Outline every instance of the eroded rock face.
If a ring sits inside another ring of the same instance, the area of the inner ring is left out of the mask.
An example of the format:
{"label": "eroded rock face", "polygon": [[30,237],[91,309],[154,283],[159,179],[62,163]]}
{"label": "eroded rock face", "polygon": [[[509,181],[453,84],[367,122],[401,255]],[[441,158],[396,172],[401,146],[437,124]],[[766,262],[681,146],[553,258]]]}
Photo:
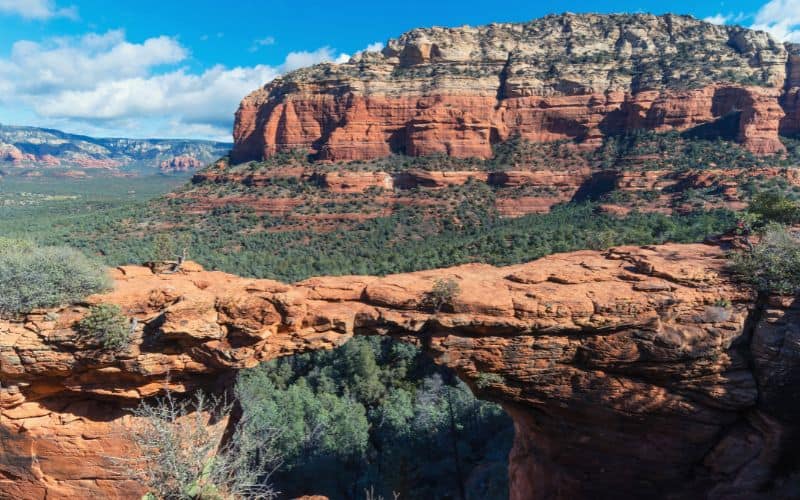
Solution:
{"label": "eroded rock face", "polygon": [[796,120],[783,118],[795,108],[781,108],[782,94],[797,85],[797,47],[776,42],[766,34],[737,27],[713,25],[685,16],[563,14],[519,24],[495,24],[478,27],[416,29],[388,42],[384,51],[359,54],[346,64],[323,64],[290,73],[245,97],[236,115],[232,160],[237,163],[269,157],[279,151],[305,148],[325,160],[364,160],[401,152],[414,156],[445,154],[458,157],[490,158],[493,144],[518,136],[534,142],[575,139],[591,147],[599,144],[603,136],[634,130],[686,130],[739,112],[737,140],[759,155],[784,150],[777,131],[791,130]]}
{"label": "eroded rock face", "polygon": [[[132,345],[122,353],[108,353],[77,337],[71,326],[87,312],[86,304],[33,313],[19,320],[0,322],[0,452],[0,498],[136,497],[142,493],[107,457],[129,454],[130,444],[119,430],[135,423],[123,410],[164,389],[165,382],[176,392],[228,383],[234,371],[274,357],[341,345],[353,335],[388,335],[420,345],[439,363],[452,368],[480,397],[500,402],[514,419],[517,432],[509,463],[512,499],[635,497],[694,498],[769,498],[789,493],[784,475],[793,468],[800,400],[794,396],[800,377],[797,304],[785,298],[759,303],[750,291],[728,279],[723,250],[707,245],[666,245],[646,248],[623,247],[604,252],[585,251],[551,256],[528,264],[500,268],[472,265],[376,278],[363,276],[315,278],[293,285],[204,271],[188,263],[179,274],[155,275],[149,268],[125,267],[114,270],[115,290],[88,299],[88,303],[113,302],[138,321]],[[428,308],[426,298],[437,279],[454,279],[459,285],[459,293],[438,313]]]}
{"label": "eroded rock face", "polygon": [[201,168],[205,166],[205,163],[195,157],[187,155],[180,155],[170,159],[162,161],[159,166],[160,171],[164,173],[190,172]]}
{"label": "eroded rock face", "polygon": [[783,106],[786,114],[781,122],[780,127],[781,133],[788,135],[795,135],[800,134],[800,44],[789,44],[788,47],[789,54],[787,66],[787,77],[783,102]]}
{"label": "eroded rock face", "polygon": [[[305,220],[305,229],[319,231],[348,228],[352,222],[391,215],[400,207],[410,207],[435,217],[435,209],[445,205],[434,193],[460,186],[478,189],[484,185],[491,188],[494,200],[485,199],[484,203],[503,217],[517,217],[535,213],[547,213],[556,205],[572,201],[581,202],[604,190],[621,193],[615,204],[605,203],[603,208],[608,212],[623,215],[632,211],[683,214],[703,209],[708,211],[720,208],[739,210],[745,208],[751,195],[746,188],[754,180],[777,178],[793,186],[800,186],[800,176],[794,167],[764,166],[733,167],[709,162],[699,169],[672,169],[671,159],[655,167],[648,166],[649,161],[657,164],[663,160],[658,154],[625,158],[618,169],[606,169],[580,158],[574,160],[552,159],[554,165],[544,168],[521,165],[511,170],[426,170],[415,168],[399,171],[318,170],[312,166],[295,166],[251,173],[223,168],[206,169],[193,175],[192,188],[172,193],[167,196],[181,200],[184,212],[205,213],[226,205],[241,205],[258,213],[284,217],[273,231],[297,231],[296,221]],[[268,189],[281,183],[305,187],[302,194],[295,192],[275,193]],[[692,189],[708,192],[699,206],[685,200],[685,192]],[[336,208],[328,212],[312,213],[303,210],[304,206],[327,204]],[[259,190],[225,191],[238,186],[264,188]],[[624,168],[629,163],[637,164],[637,168]]]}

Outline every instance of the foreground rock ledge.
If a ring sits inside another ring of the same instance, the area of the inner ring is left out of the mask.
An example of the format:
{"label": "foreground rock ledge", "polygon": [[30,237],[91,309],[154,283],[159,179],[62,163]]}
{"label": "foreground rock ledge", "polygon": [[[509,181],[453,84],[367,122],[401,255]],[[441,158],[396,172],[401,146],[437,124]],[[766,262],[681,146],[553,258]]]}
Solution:
{"label": "foreground rock ledge", "polygon": [[[515,420],[516,434],[509,470],[512,499],[635,497],[692,498],[772,498],[790,493],[800,418],[800,308],[792,299],[758,298],[726,276],[723,250],[707,245],[661,245],[555,255],[527,264],[501,268],[473,265],[377,278],[357,276],[316,278],[293,285],[205,271],[190,262],[179,274],[156,275],[144,267],[120,267],[114,271],[114,291],[89,298],[85,304],[30,314],[20,321],[0,321],[0,498],[136,498],[142,491],[110,458],[132,452],[122,429],[132,421],[125,409],[169,386],[179,392],[231,382],[234,371],[275,357],[341,345],[355,334],[387,335],[421,345],[437,362],[454,370],[482,398],[498,401]],[[123,353],[106,353],[79,339],[71,328],[92,303],[117,303],[138,322],[133,344]],[[425,308],[425,296],[438,278],[457,280],[461,291],[446,311],[435,313]]]}

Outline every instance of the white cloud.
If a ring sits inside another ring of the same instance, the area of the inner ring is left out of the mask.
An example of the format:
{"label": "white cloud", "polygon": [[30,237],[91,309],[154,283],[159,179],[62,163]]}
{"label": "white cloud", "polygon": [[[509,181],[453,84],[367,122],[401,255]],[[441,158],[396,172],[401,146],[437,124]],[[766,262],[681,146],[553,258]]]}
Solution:
{"label": "white cloud", "polygon": [[719,25],[723,25],[728,23],[732,16],[719,13],[713,16],[707,17],[703,19],[706,22]]}
{"label": "white cloud", "polygon": [[[352,57],[350,54],[342,53],[337,54],[335,50],[326,46],[313,51],[308,51],[290,52],[287,56],[284,64],[280,66],[281,72],[288,72],[303,67],[325,62],[330,62],[338,64],[343,64],[349,62]],[[381,42],[370,43],[365,49],[356,52],[357,55],[367,51],[373,52],[382,50],[385,45]]]}
{"label": "white cloud", "polygon": [[52,0],[0,0],[0,13],[18,15],[24,18],[29,19],[45,20],[56,17],[65,17],[73,19],[77,19],[77,8],[73,6],[62,8],[58,8]]}
{"label": "white cloud", "polygon": [[245,95],[285,72],[321,62],[346,62],[350,57],[329,47],[289,53],[282,64],[275,66],[263,65],[230,68],[218,65],[197,73],[184,66],[191,54],[176,39],[165,36],[151,38],[139,43],[128,42],[123,31],[110,31],[103,34],[88,34],[78,37],[51,38],[42,42],[16,41],[8,58],[0,58],[0,110],[9,115],[27,116],[33,113],[39,119],[35,124],[65,128],[69,131],[101,131],[105,134],[124,136],[170,136],[224,138],[229,140],[234,111]]}
{"label": "white cloud", "polygon": [[[800,0],[772,0],[761,6],[755,15],[750,28],[767,32],[771,34],[776,40],[800,43]],[[754,17],[740,13],[736,15],[719,13],[703,20],[715,24],[723,24],[740,23],[745,20]]]}
{"label": "white cloud", "polygon": [[55,38],[43,43],[19,41],[12,46],[11,55],[7,60],[0,59],[0,67],[5,69],[0,79],[14,77],[17,92],[29,95],[46,95],[59,90],[69,90],[90,89],[106,81],[144,75],[155,67],[174,64],[184,60],[189,52],[175,40],[164,36],[148,39],[140,44],[134,44],[126,41],[124,31],[110,31],[104,34],[89,34],[76,38]]}
{"label": "white cloud", "polygon": [[755,23],[750,27],[768,32],[776,38],[780,40],[800,43],[800,0],[772,0],[760,8],[755,17]]}
{"label": "white cloud", "polygon": [[384,43],[380,42],[375,42],[373,43],[368,45],[365,50],[367,52],[380,52],[384,47]]}
{"label": "white cloud", "polygon": [[750,16],[747,15],[742,12],[737,13],[739,14],[726,13],[728,14],[719,13],[705,18],[703,20],[710,23],[719,25],[732,24],[740,24],[747,20]]}
{"label": "white cloud", "polygon": [[188,123],[218,124],[230,120],[237,104],[248,93],[264,83],[275,78],[279,73],[274,67],[260,65],[250,68],[227,68],[220,66],[213,67],[198,75],[189,73],[183,69],[159,75],[111,80],[98,83],[95,87],[85,90],[65,90],[41,98],[32,104],[38,115],[48,117],[65,117],[92,120],[117,120],[125,118],[143,118],[156,116],[175,116]]}
{"label": "white cloud", "polygon": [[281,67],[282,71],[286,72],[324,62],[330,62],[343,63],[349,60],[350,56],[342,53],[337,55],[335,50],[326,46],[313,51],[305,51],[291,52],[287,55],[284,63]]}
{"label": "white cloud", "polygon": [[[364,49],[357,51],[355,54],[356,57],[359,56],[365,52],[381,52],[385,45],[381,42],[376,42],[370,44]],[[339,62],[347,62],[345,61],[336,61]]]}
{"label": "white cloud", "polygon": [[253,43],[249,49],[250,52],[256,52],[262,47],[274,45],[276,42],[275,38],[271,36],[268,36],[263,38],[254,40]]}

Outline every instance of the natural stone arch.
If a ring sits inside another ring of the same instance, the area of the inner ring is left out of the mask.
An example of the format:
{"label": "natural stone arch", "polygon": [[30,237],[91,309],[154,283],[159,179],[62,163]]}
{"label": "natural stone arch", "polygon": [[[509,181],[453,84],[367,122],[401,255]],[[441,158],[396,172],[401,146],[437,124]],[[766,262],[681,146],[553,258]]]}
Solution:
{"label": "natural stone arch", "polygon": [[[583,498],[659,496],[721,498],[781,491],[789,445],[796,433],[797,400],[779,401],[779,394],[765,388],[798,379],[796,343],[783,341],[796,336],[798,307],[791,301],[757,302],[752,293],[726,277],[724,251],[707,245],[668,245],[555,255],[527,264],[503,268],[475,265],[385,277],[319,277],[293,285],[204,271],[188,262],[174,275],[156,275],[144,267],[123,267],[115,270],[116,290],[88,302],[113,302],[140,321],[133,344],[126,353],[106,354],[76,343],[72,324],[86,313],[85,305],[28,314],[23,320],[0,322],[0,431],[3,437],[0,459],[0,494],[21,498],[133,495],[136,487],[117,478],[92,476],[102,471],[110,425],[124,416],[120,408],[160,391],[168,374],[170,387],[178,392],[221,381],[236,370],[282,355],[337,346],[356,334],[386,335],[420,344],[439,363],[453,369],[479,397],[499,402],[514,419],[517,432],[510,462],[511,497],[516,500],[531,498]],[[438,278],[456,280],[460,290],[441,313],[431,310],[424,300]]]}

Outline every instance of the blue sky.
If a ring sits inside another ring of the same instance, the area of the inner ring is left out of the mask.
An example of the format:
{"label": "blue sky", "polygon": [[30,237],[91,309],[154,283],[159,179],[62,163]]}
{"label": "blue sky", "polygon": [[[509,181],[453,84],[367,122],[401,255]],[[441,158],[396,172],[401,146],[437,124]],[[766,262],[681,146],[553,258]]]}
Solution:
{"label": "blue sky", "polygon": [[285,71],[324,60],[341,60],[358,51],[373,47],[413,27],[437,25],[452,26],[528,20],[550,13],[573,12],[672,12],[770,30],[776,38],[800,42],[800,0],[729,0],[722,2],[675,1],[671,2],[640,1],[592,2],[571,0],[545,3],[511,0],[501,2],[473,1],[409,0],[402,2],[217,1],[197,0],[190,2],[142,0],[133,1],[65,0],[0,0],[0,119],[2,123],[48,126],[78,133],[138,137],[186,137],[228,139],[237,102],[250,91]]}

